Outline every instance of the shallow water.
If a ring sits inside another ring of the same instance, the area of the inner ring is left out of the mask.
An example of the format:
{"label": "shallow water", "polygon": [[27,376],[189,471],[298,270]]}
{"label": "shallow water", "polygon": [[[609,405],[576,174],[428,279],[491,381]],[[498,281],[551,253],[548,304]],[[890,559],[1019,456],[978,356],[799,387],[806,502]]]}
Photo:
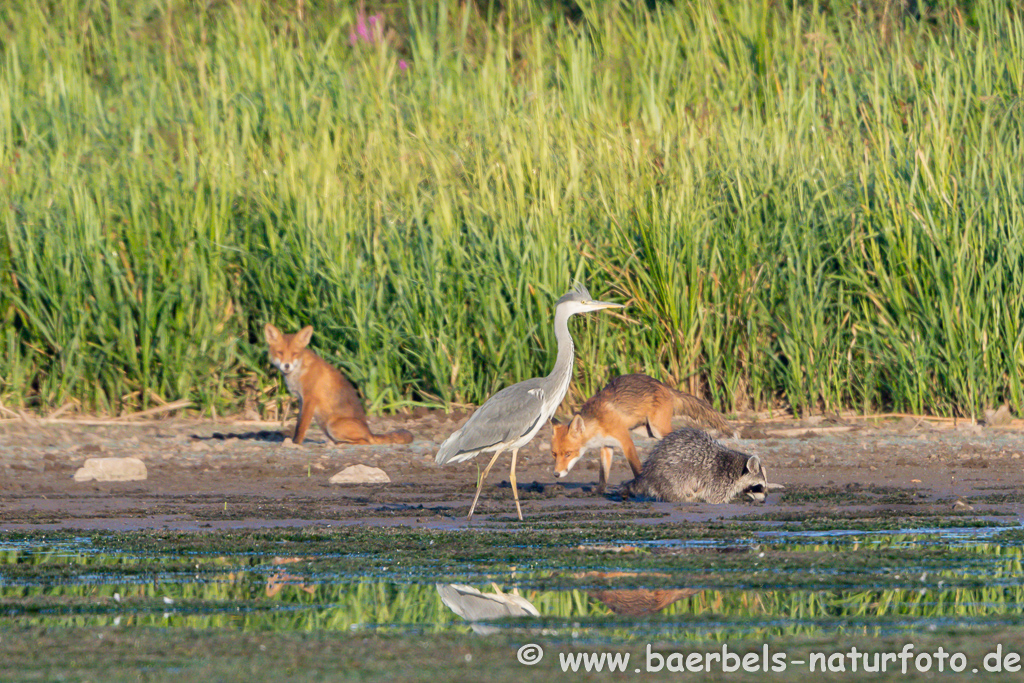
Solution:
{"label": "shallow water", "polygon": [[[92,537],[32,538],[0,542],[0,623],[54,627],[144,627],[270,631],[332,631],[410,634],[452,632],[541,634],[554,641],[621,643],[662,638],[680,641],[715,641],[740,637],[821,636],[832,634],[882,635],[940,629],[1014,625],[1023,621],[1024,579],[1021,535],[1000,527],[950,528],[876,532],[751,530],[734,538],[634,541],[596,540],[539,561],[524,547],[493,545],[499,556],[505,549],[513,561],[454,561],[427,551],[412,560],[384,551],[341,547],[292,555],[269,548],[239,552],[150,551],[118,547],[116,541]],[[599,561],[578,564],[582,553]]]}

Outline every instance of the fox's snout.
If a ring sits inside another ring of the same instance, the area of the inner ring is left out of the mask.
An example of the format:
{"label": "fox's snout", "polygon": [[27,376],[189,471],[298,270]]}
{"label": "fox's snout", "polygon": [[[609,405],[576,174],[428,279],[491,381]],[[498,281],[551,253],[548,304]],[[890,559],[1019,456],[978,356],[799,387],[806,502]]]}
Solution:
{"label": "fox's snout", "polygon": [[578,452],[572,456],[555,456],[555,476],[558,478],[566,477],[583,454]]}
{"label": "fox's snout", "polygon": [[294,358],[287,361],[279,358],[272,358],[271,359],[272,364],[280,370],[283,374],[288,375],[297,369],[300,365],[299,358]]}

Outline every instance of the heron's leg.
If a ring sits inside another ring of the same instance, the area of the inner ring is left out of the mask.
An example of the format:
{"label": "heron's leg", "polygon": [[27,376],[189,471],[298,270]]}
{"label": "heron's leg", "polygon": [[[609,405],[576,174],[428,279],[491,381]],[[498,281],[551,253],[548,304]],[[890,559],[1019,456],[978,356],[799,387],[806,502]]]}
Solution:
{"label": "heron's leg", "polygon": [[467,521],[471,520],[480,495],[483,484],[491,469],[502,451],[498,450],[494,455],[482,474],[467,518]]}
{"label": "heron's leg", "polygon": [[519,521],[523,521],[523,518],[520,505],[516,477],[515,472],[518,449],[514,449],[512,453],[512,458],[510,474],[510,481],[514,496]]}

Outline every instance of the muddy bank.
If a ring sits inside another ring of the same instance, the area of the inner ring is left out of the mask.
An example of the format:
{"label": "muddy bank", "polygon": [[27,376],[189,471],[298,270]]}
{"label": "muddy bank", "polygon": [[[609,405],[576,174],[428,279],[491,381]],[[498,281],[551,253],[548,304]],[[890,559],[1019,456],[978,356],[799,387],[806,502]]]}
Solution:
{"label": "muddy bank", "polygon": [[[436,467],[433,460],[437,445],[466,418],[435,413],[412,418],[374,419],[373,430],[409,429],[417,438],[407,446],[337,446],[315,428],[300,448],[285,441],[289,426],[268,423],[161,420],[138,424],[28,424],[19,420],[0,423],[0,530],[91,529],[232,529],[362,524],[462,528],[481,462]],[[997,428],[910,419],[871,425],[862,420],[739,422],[741,438],[727,441],[732,447],[762,456],[771,480],[786,486],[764,504],[688,505],[620,501],[616,486],[631,477],[624,460],[617,455],[607,495],[597,495],[598,458],[590,454],[565,479],[555,480],[548,450],[549,428],[521,452],[517,475],[527,523],[580,520],[630,520],[633,524],[699,520],[733,516],[793,519],[867,512],[938,515],[970,513],[1016,520],[1024,481],[1024,432],[1017,422]],[[135,457],[145,462],[149,477],[143,481],[116,483],[74,482],[73,475],[88,457]],[[507,458],[494,467],[473,524],[515,524]],[[329,476],[354,463],[383,468],[392,483],[380,485],[331,485]],[[643,458],[656,441],[636,435],[637,448]]]}
{"label": "muddy bank", "polygon": [[[19,636],[7,650],[7,663],[18,671],[39,672],[27,680],[57,680],[68,678],[68,666],[56,662],[75,662],[69,680],[137,681],[208,680],[249,682],[254,680],[325,681],[480,681],[482,677],[495,682],[522,683],[570,679],[586,674],[562,670],[560,655],[588,652],[629,653],[629,668],[614,674],[608,671],[586,675],[587,680],[652,681],[705,680],[714,681],[764,681],[766,674],[760,670],[723,673],[720,666],[707,673],[689,675],[673,672],[640,646],[595,648],[584,645],[545,645],[543,658],[533,667],[521,664],[517,657],[527,638],[521,636],[481,638],[429,634],[403,639],[381,635],[353,639],[318,633],[294,634],[261,633],[245,634],[186,632],[168,634],[107,632],[101,639],[87,629],[76,629],[65,639],[60,632],[34,629]],[[910,642],[914,654],[944,651],[962,654],[968,666],[986,677],[983,663],[999,644],[1001,654],[1024,652],[1024,642],[1018,629],[1002,628],[959,637],[944,633],[879,639],[856,636],[848,638],[841,651],[900,653]],[[810,640],[785,647],[787,668],[766,675],[789,681],[821,681],[822,673],[810,671],[809,661],[814,653],[839,651],[827,642]],[[898,664],[889,666],[887,674],[871,674],[877,680],[930,680],[943,675],[959,680],[945,660],[945,674],[917,672],[912,658],[909,673],[902,674]],[[664,657],[680,652],[721,652],[721,645],[686,647],[654,641],[652,650]],[[763,642],[730,643],[733,653],[763,653]],[[849,663],[843,669],[852,681],[865,674],[854,674]],[[26,680],[1,674],[0,680]],[[109,655],[111,651],[121,653],[115,662]],[[769,652],[779,654],[778,644]]]}

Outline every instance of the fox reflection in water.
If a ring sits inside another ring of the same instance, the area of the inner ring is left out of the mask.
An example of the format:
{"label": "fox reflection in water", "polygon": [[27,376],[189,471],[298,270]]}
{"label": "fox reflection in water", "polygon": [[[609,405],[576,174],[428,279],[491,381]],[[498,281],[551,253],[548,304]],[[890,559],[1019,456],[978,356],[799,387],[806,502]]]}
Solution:
{"label": "fox reflection in water", "polygon": [[[267,597],[275,597],[286,586],[294,586],[303,591],[311,595],[315,594],[316,590],[315,586],[304,582],[301,577],[295,576],[288,573],[283,570],[280,570],[267,578],[265,593]],[[272,561],[273,565],[277,566],[302,562],[306,558],[293,557],[289,558],[275,557]]]}
{"label": "fox reflection in water", "polygon": [[[673,589],[642,589],[631,589],[591,590],[587,592],[588,596],[601,602],[611,609],[615,615],[637,617],[655,614],[681,599],[702,593],[702,589],[685,588]],[[634,577],[642,575],[634,572],[587,572],[574,575],[581,578],[608,580],[623,577]],[[669,578],[668,574],[656,574],[646,573],[641,576]]]}
{"label": "fox reflection in water", "polygon": [[588,591],[588,596],[598,600],[610,608],[616,615],[636,617],[656,614],[678,600],[701,593],[702,589],[658,589],[654,590],[644,589],[622,590]]}

